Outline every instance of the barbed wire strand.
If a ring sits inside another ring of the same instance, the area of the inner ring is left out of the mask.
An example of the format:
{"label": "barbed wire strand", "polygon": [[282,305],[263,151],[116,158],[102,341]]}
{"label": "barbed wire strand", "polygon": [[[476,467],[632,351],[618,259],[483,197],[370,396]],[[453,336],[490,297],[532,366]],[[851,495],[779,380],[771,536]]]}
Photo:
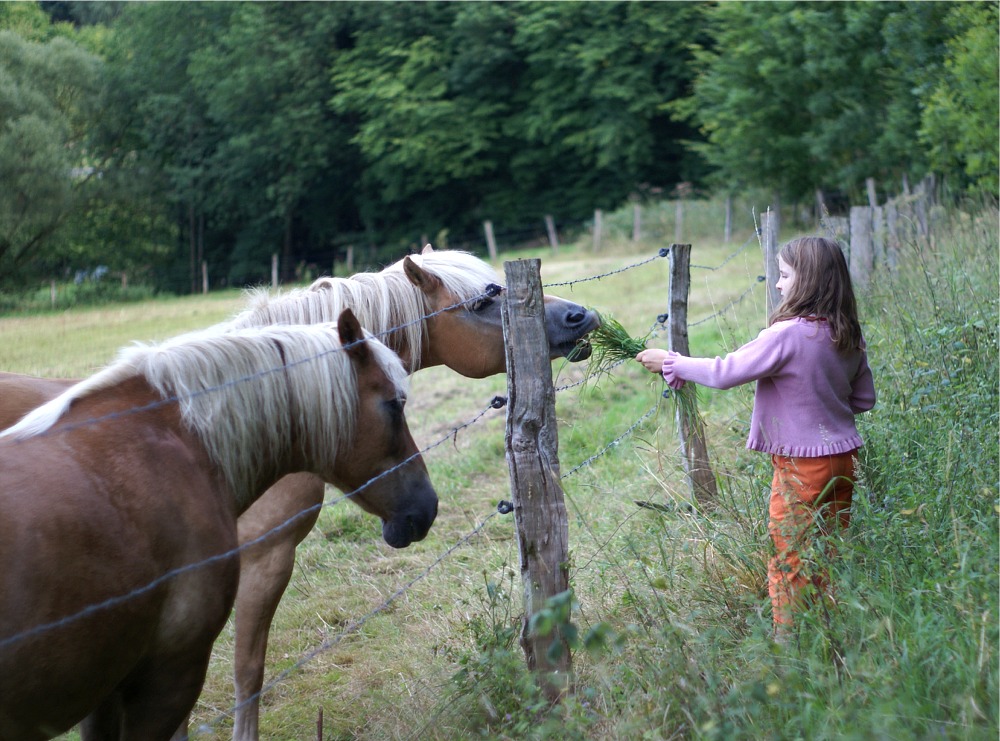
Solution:
{"label": "barbed wire strand", "polygon": [[[241,707],[265,694],[315,658],[338,644],[345,638],[359,629],[369,620],[382,612],[420,580],[424,578],[458,548],[466,543],[479,533],[494,516],[511,511],[503,506],[507,502],[500,502],[497,510],[486,517],[476,528],[450,547],[415,577],[404,584],[379,605],[360,618],[353,621],[334,638],[326,640],[316,648],[306,654],[268,683],[258,692],[215,718],[206,725],[212,728],[231,716]],[[596,454],[591,456],[562,476],[563,480],[592,464],[630,435],[649,417],[657,410],[659,403],[644,414],[625,431],[610,442]]]}
{"label": "barbed wire strand", "polygon": [[491,410],[498,409],[495,397],[490,404],[472,419],[453,429],[446,435],[392,467],[374,477],[350,492],[300,511],[284,522],[260,536],[237,547],[203,560],[172,569],[146,584],[123,594],[89,605],[74,613],[0,639],[0,649],[34,636],[63,627],[91,615],[117,606],[149,592],[170,580],[182,575],[236,556],[242,551],[266,540],[305,516],[321,508],[334,505],[350,498],[382,478],[407,465],[420,456],[452,439],[462,430],[476,423]]}
{"label": "barbed wire strand", "polygon": [[332,638],[326,639],[316,648],[309,652],[262,687],[260,691],[238,704],[233,706],[225,713],[215,718],[207,725],[214,726],[233,714],[244,705],[255,700],[272,689],[315,658],[337,645],[345,638],[360,629],[369,620],[384,611],[401,596],[430,573],[436,567],[460,547],[468,542],[482,531],[492,518],[498,515],[500,511],[494,511],[489,514],[472,530],[443,552],[417,575],[401,586],[380,604],[360,618],[355,619],[343,630]]}
{"label": "barbed wire strand", "polygon": [[[139,406],[51,428],[25,439],[13,438],[11,442],[20,443],[38,437],[66,433],[90,425],[126,417],[130,415],[152,410],[177,402],[221,391],[273,373],[283,372],[289,368],[318,360],[333,353],[346,350],[370,338],[381,339],[389,335],[423,322],[429,319],[485,298],[494,298],[506,289],[498,284],[489,284],[484,292],[472,298],[457,302],[400,325],[375,333],[370,333],[370,337],[327,350],[302,359],[227,381],[223,383],[181,395],[173,395]],[[542,287],[566,286],[588,281],[597,280],[624,272],[645,265],[669,254],[669,248],[660,248],[657,255],[612,271],[571,281],[547,284]],[[745,244],[723,262],[720,267],[745,248]],[[698,322],[708,321],[709,317]]]}

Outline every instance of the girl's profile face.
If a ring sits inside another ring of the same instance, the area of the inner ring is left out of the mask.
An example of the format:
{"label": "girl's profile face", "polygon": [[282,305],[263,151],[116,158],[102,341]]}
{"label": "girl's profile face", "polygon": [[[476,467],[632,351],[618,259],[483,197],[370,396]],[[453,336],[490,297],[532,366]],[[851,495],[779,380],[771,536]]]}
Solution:
{"label": "girl's profile face", "polygon": [[775,285],[776,289],[783,295],[792,288],[795,280],[795,270],[789,265],[779,256],[778,261],[779,278]]}

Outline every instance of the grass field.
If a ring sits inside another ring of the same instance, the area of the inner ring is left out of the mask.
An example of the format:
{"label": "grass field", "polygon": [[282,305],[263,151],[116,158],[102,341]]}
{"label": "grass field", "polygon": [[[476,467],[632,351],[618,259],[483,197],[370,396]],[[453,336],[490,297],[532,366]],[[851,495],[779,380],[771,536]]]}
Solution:
{"label": "grass field", "polygon": [[[454,430],[480,414],[505,387],[505,378],[466,380],[440,368],[415,375],[406,415],[420,447],[436,445],[424,455],[441,500],[440,515],[427,540],[397,552],[381,542],[376,521],[348,503],[329,506],[298,552],[296,571],[272,630],[266,683],[287,672],[263,697],[261,728],[266,739],[313,739],[321,711],[324,739],[617,738],[913,738],[996,739],[998,712],[997,220],[995,211],[983,220],[953,218],[942,224],[934,244],[906,245],[899,273],[878,275],[861,302],[880,402],[859,424],[867,443],[851,534],[836,568],[840,605],[833,614],[809,614],[795,645],[781,652],[769,642],[770,612],[765,588],[767,459],[743,450],[753,390],[701,391],[699,400],[721,493],[716,507],[698,512],[639,509],[636,500],[665,503],[689,498],[672,423],[673,403],[660,397],[661,383],[634,363],[557,394],[561,472],[570,516],[571,580],[576,604],[571,619],[589,643],[574,653],[576,693],[557,709],[547,711],[525,669],[515,636],[523,606],[512,516],[495,514],[498,500],[509,498],[503,411],[491,410],[470,427]],[[89,374],[128,341],[156,339],[218,321],[241,306],[238,293],[0,320],[0,369],[56,376]],[[613,273],[655,254],[659,246],[618,244],[594,253],[585,245],[564,247],[556,257],[539,251],[546,290],[610,314],[636,335],[644,335],[666,309],[667,261]],[[719,354],[747,340],[765,324],[760,250],[753,240],[694,244],[690,314],[692,355]],[[195,739],[222,739],[230,736],[232,625],[221,634],[192,729]],[[582,381],[586,365],[552,364],[557,388]],[[660,408],[617,444],[607,447],[658,404]]]}

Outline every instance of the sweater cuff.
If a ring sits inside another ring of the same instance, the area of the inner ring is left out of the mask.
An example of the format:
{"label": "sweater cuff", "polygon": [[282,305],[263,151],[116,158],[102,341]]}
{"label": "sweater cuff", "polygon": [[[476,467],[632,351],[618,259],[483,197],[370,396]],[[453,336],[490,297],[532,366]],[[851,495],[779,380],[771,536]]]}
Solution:
{"label": "sweater cuff", "polygon": [[662,363],[661,373],[664,379],[670,387],[676,390],[681,388],[684,384],[684,380],[677,375],[675,365],[676,359],[680,357],[679,353],[669,350]]}

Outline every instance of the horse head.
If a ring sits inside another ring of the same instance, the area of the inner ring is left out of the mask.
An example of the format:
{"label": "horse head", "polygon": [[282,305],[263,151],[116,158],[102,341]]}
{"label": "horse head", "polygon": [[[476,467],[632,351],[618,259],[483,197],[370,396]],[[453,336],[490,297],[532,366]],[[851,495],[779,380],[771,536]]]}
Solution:
{"label": "horse head", "polygon": [[343,349],[349,357],[357,379],[358,422],[353,443],[341,452],[329,481],[345,492],[364,510],[381,518],[383,538],[391,547],[402,548],[425,537],[436,517],[439,502],[426,468],[406,423],[404,409],[406,398],[405,371],[398,358],[382,344],[367,338],[352,311],[346,308],[338,318],[337,329]]}
{"label": "horse head", "polygon": [[[466,376],[477,378],[507,372],[501,312],[501,303],[505,290],[490,279],[491,267],[468,253],[446,250],[437,252],[428,244],[419,256],[406,256],[402,261],[402,268],[407,278],[424,296],[432,315],[426,320],[430,341],[425,344],[423,366],[443,364]],[[544,313],[550,360],[565,357],[574,362],[587,359],[591,353],[590,346],[580,341],[600,324],[599,315],[573,302],[551,295],[544,295]],[[470,300],[464,300],[441,278],[441,273],[457,265],[467,268],[466,276],[476,276],[478,296]]]}

